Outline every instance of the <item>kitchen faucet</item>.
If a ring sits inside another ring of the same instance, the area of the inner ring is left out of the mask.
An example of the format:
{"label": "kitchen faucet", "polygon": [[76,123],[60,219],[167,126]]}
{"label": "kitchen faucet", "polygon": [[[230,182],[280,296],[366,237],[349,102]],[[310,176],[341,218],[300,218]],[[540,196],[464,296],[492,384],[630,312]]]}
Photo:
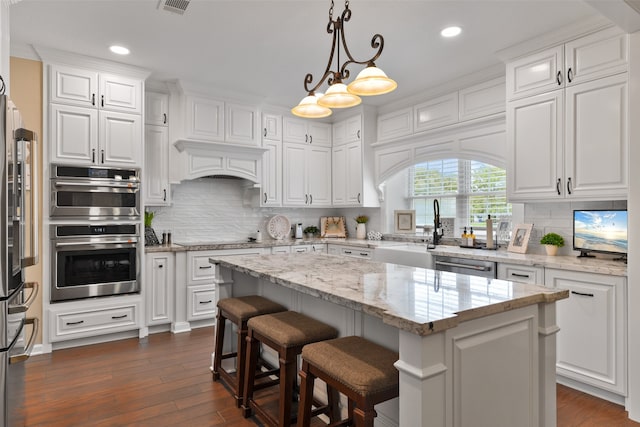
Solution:
{"label": "kitchen faucet", "polygon": [[439,234],[437,230],[441,227],[440,216],[440,210],[439,203],[437,199],[434,199],[434,221],[433,242],[433,246],[437,245],[440,239],[443,235],[443,232]]}

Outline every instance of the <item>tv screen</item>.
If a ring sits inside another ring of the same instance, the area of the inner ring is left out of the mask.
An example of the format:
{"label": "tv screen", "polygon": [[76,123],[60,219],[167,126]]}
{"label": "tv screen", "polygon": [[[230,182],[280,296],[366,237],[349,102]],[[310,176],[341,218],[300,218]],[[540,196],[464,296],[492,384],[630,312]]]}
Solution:
{"label": "tv screen", "polygon": [[581,256],[585,256],[589,252],[595,252],[626,255],[628,251],[627,228],[627,210],[574,210],[573,233],[574,236],[573,241],[574,250],[581,250]]}

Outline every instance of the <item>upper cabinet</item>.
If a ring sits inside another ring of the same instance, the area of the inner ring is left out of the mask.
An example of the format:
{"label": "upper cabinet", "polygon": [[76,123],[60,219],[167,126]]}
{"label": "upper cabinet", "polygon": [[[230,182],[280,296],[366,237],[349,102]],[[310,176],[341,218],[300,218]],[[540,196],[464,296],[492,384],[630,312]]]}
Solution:
{"label": "upper cabinet", "polygon": [[599,78],[627,71],[628,67],[628,38],[623,32],[613,27],[563,44],[509,62],[506,69],[507,99],[512,100],[566,87]]}
{"label": "upper cabinet", "polygon": [[134,78],[80,68],[56,65],[50,65],[49,120],[52,147],[49,161],[70,164],[117,166],[133,167],[142,165],[142,144],[143,136],[141,119],[143,80]]}
{"label": "upper cabinet", "polygon": [[150,125],[169,126],[169,95],[164,93],[152,92],[146,92],[145,97],[145,124]]}
{"label": "upper cabinet", "polygon": [[278,114],[263,113],[262,118],[262,147],[268,150],[264,154],[262,160],[262,168],[261,193],[260,205],[265,207],[270,206],[282,206],[282,116]]}
{"label": "upper cabinet", "polygon": [[[604,200],[627,199],[628,189],[628,77],[624,67],[615,58],[627,58],[625,35],[609,29],[563,45],[565,53],[571,45],[573,63],[580,65],[567,68],[566,83],[560,90],[557,85],[541,85],[535,90],[524,84],[524,68],[518,64],[527,64],[525,57],[507,65],[507,80],[513,87],[513,82],[520,81],[519,88],[528,87],[527,92],[538,94],[513,100],[507,103],[508,177],[508,196],[510,201],[530,201],[563,199],[590,200]],[[539,61],[544,55],[537,53],[530,57],[530,64]],[[543,87],[554,89],[543,93],[536,93]],[[546,55],[546,65],[552,64],[551,55]],[[619,73],[602,78],[602,74],[611,74],[615,69]],[[594,58],[604,58],[599,64]],[[612,67],[604,67],[605,62]]]}
{"label": "upper cabinet", "polygon": [[311,144],[330,147],[332,143],[331,137],[332,135],[332,127],[330,124],[308,120],[285,117],[283,120],[283,141],[288,142],[307,144]]}
{"label": "upper cabinet", "polygon": [[254,106],[225,102],[221,100],[207,97],[192,95],[185,95],[186,106],[185,119],[185,135],[186,139],[233,143],[252,146],[258,146],[260,142],[258,129],[259,123],[258,109]]}

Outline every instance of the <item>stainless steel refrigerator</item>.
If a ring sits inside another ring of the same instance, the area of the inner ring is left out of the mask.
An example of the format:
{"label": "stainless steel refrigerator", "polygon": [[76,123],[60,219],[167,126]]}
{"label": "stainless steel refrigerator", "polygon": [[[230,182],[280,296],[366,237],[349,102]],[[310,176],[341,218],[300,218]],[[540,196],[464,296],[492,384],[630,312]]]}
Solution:
{"label": "stainless steel refrigerator", "polygon": [[38,331],[38,320],[27,318],[26,312],[37,296],[39,287],[37,283],[25,281],[24,268],[38,263],[37,217],[38,181],[36,174],[37,141],[34,133],[22,127],[22,121],[16,106],[4,95],[0,95],[0,283],[0,385],[3,391],[1,401],[0,426],[22,425],[22,406],[21,401],[24,395],[24,368],[21,363],[29,357]]}

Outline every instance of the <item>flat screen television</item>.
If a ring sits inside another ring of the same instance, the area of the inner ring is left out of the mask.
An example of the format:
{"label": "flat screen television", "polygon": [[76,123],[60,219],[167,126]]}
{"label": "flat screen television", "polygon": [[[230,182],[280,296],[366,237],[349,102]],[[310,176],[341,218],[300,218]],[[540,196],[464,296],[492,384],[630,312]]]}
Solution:
{"label": "flat screen television", "polygon": [[579,257],[589,257],[591,252],[621,255],[616,259],[625,260],[628,250],[628,229],[627,210],[619,210],[574,210],[573,217],[573,248],[580,251]]}

